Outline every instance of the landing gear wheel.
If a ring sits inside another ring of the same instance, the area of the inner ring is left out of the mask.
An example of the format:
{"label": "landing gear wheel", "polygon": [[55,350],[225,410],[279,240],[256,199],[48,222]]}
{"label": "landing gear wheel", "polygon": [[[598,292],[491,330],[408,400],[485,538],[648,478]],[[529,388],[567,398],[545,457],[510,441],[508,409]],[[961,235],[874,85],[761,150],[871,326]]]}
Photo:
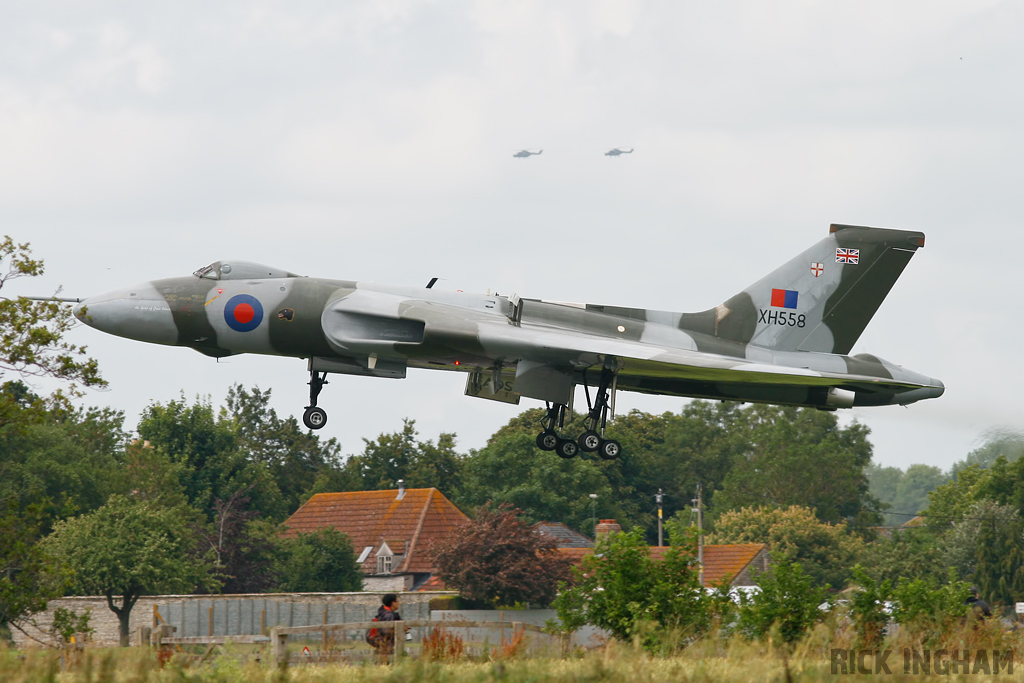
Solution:
{"label": "landing gear wheel", "polygon": [[551,430],[545,430],[538,435],[536,439],[536,444],[538,448],[544,451],[554,451],[558,446],[559,439],[555,431]]}
{"label": "landing gear wheel", "polygon": [[557,444],[556,451],[559,456],[565,459],[570,459],[574,457],[578,454],[579,450],[577,443],[575,441],[566,439],[559,439]]}
{"label": "landing gear wheel", "polygon": [[598,450],[598,455],[605,460],[613,460],[618,458],[621,453],[621,446],[619,442],[615,440],[601,440]]}
{"label": "landing gear wheel", "polygon": [[325,426],[327,422],[327,415],[326,411],[318,407],[309,407],[304,411],[303,418],[303,422],[307,428],[315,430],[319,429]]}
{"label": "landing gear wheel", "polygon": [[585,452],[593,452],[597,451],[600,445],[601,441],[600,437],[596,431],[592,430],[587,430],[578,438],[577,442],[580,449]]}

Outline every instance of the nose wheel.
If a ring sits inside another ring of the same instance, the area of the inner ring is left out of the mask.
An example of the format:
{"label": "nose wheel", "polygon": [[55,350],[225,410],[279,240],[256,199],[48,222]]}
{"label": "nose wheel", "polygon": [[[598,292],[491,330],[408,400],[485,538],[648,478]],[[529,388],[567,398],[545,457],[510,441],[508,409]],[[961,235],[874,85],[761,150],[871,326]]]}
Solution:
{"label": "nose wheel", "polygon": [[303,422],[308,429],[319,429],[326,425],[327,421],[327,415],[326,411],[318,407],[312,406],[306,408],[303,415]]}
{"label": "nose wheel", "polygon": [[327,372],[320,373],[315,371],[311,371],[309,384],[310,388],[310,405],[305,408],[303,415],[303,422],[306,427],[313,430],[320,429],[326,425],[327,421],[327,414],[324,409],[317,407],[317,403],[318,397],[324,385],[328,384],[326,378]]}

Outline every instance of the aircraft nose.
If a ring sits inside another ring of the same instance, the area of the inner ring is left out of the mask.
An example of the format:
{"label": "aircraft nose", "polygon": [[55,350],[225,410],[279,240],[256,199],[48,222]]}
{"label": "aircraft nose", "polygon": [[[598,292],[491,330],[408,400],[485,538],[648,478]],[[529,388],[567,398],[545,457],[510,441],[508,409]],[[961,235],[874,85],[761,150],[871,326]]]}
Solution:
{"label": "aircraft nose", "polygon": [[85,299],[73,308],[74,316],[85,324],[107,333],[140,341],[173,345],[177,343],[178,335],[169,304],[150,282],[112,291]]}

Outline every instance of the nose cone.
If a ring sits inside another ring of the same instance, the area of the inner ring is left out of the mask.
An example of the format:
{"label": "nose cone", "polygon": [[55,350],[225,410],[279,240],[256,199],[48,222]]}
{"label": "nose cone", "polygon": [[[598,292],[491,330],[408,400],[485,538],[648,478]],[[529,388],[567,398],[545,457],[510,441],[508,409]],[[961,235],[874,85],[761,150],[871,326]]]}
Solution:
{"label": "nose cone", "polygon": [[131,287],[112,291],[86,299],[74,307],[73,313],[77,319],[89,326],[114,335],[141,341],[172,345],[177,343],[178,334],[169,305],[162,295],[149,282]]}

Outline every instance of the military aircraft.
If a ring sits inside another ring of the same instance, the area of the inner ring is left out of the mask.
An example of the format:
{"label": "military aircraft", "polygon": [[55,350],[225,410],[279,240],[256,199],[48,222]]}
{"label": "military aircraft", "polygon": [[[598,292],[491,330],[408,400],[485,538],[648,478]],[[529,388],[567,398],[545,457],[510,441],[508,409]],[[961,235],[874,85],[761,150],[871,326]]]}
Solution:
{"label": "military aircraft", "polygon": [[[833,224],[827,237],[718,306],[694,314],[432,289],[436,278],[423,288],[305,277],[277,268],[235,260],[216,261],[187,276],[146,282],[85,299],[73,308],[78,320],[114,335],[148,342],[189,347],[215,358],[246,352],[306,359],[311,394],[302,419],[311,430],[324,427],[328,414],[316,404],[328,373],[404,379],[408,367],[466,372],[466,395],[513,403],[524,397],[546,401],[547,413],[537,446],[569,459],[582,450],[610,460],[621,454],[621,444],[603,434],[617,391],[813,407],[828,410],[858,406],[903,405],[943,395],[943,383],[868,354],[847,355],[917,249],[924,247],[924,233]],[[587,400],[586,430],[575,439],[560,432],[581,383]]]}
{"label": "military aircraft", "polygon": [[526,158],[534,155],[538,155],[542,154],[543,150],[533,152],[529,150],[523,149],[513,155],[514,158]]}
{"label": "military aircraft", "polygon": [[635,151],[631,148],[626,150],[619,148],[614,148],[604,153],[605,156],[609,156],[614,157],[619,156],[625,154],[629,154]]}

